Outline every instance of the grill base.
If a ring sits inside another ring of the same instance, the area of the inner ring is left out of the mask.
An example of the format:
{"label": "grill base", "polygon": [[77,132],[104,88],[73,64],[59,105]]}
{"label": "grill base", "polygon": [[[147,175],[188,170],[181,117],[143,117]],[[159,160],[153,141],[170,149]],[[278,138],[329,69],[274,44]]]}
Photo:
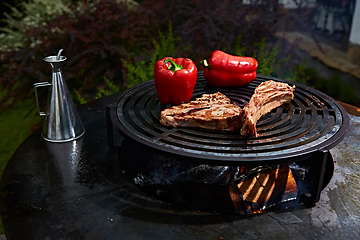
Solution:
{"label": "grill base", "polygon": [[[144,147],[130,139],[125,139],[118,150],[120,166],[125,177],[127,179],[146,193],[156,198],[176,206],[184,207],[190,209],[210,212],[239,213],[234,207],[229,191],[229,186],[238,184],[239,178],[234,174],[243,166],[212,166],[204,164],[199,164],[172,158],[154,152],[144,151]],[[294,162],[289,164],[292,173],[296,182],[297,190],[296,199],[276,204],[266,208],[266,211],[271,210],[281,210],[299,206],[310,207],[314,206],[319,199],[321,192],[331,180],[334,169],[333,159],[329,151],[317,152],[316,157],[311,157],[307,159]],[[276,168],[281,165],[254,167],[263,171]],[[247,214],[243,212],[239,214]]]}

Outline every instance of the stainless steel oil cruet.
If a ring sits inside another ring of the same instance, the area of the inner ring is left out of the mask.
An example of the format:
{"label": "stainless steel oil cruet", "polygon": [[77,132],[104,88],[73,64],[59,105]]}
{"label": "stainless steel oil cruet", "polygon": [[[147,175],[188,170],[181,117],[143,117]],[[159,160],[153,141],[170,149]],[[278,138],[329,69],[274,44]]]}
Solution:
{"label": "stainless steel oil cruet", "polygon": [[[52,79],[51,83],[47,82],[34,83],[37,105],[40,116],[44,117],[44,121],[42,131],[42,137],[46,140],[52,142],[64,142],[71,141],[80,137],[84,134],[85,130],[73,101],[65,81],[63,78],[61,70],[61,65],[66,59],[66,57],[60,55],[63,49],[61,49],[56,56],[49,56],[44,58],[44,61],[50,63],[52,70]],[[40,111],[37,88],[45,86],[51,88],[48,95],[46,112]]]}

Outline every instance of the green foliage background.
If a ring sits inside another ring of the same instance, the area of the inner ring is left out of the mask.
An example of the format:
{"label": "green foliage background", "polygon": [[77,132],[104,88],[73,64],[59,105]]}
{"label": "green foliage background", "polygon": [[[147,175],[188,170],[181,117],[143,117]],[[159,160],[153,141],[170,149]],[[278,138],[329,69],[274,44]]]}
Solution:
{"label": "green foliage background", "polygon": [[22,1],[15,6],[10,5],[11,13],[4,13],[6,18],[2,20],[6,23],[6,27],[0,28],[1,33],[0,36],[0,50],[5,50],[9,48],[17,48],[24,47],[27,36],[26,35],[26,29],[33,27],[37,27],[42,24],[51,19],[55,16],[63,14],[65,12],[69,12],[70,10],[67,5],[71,3],[71,0],[64,0],[60,1],[56,0],[32,0],[28,1]]}

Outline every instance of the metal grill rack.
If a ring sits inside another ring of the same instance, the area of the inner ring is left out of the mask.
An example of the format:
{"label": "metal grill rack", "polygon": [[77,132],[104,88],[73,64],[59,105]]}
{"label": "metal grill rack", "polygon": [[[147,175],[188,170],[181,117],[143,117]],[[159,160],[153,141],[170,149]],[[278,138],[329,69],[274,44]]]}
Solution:
{"label": "metal grill rack", "polygon": [[[164,106],[159,102],[153,80],[150,80],[134,87],[123,93],[117,102],[113,104],[111,111],[112,122],[123,135],[155,150],[170,154],[194,159],[213,164],[226,164],[230,165],[271,163],[297,159],[307,158],[316,152],[330,149],[342,140],[347,131],[349,123],[349,116],[342,107],[335,100],[323,93],[309,87],[295,83],[286,82],[292,85],[296,85],[294,98],[290,104],[284,105],[261,117],[257,124],[259,136],[257,138],[240,136],[239,131],[228,132],[193,128],[175,128],[164,126],[158,121],[161,110],[170,106]],[[272,79],[276,81],[287,82],[283,80],[259,76],[249,85],[235,88],[214,88],[208,85],[202,74],[199,73],[192,100],[206,93],[212,93],[219,91],[227,96],[235,103],[242,107],[248,103],[255,89],[260,83]]]}

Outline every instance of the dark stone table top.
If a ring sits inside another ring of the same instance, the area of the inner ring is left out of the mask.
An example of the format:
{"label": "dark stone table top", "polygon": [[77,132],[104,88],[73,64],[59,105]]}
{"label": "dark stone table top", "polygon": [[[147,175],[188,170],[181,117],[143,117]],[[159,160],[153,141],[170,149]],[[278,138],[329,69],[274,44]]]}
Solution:
{"label": "dark stone table top", "polygon": [[[148,196],[125,179],[121,172],[116,152],[109,148],[107,138],[106,107],[116,99],[119,95],[111,95],[81,106],[78,110],[86,131],[84,136],[75,141],[64,143],[48,143],[41,138],[41,129],[36,131],[24,141],[14,154],[7,165],[0,183],[0,212],[6,234],[8,239],[169,239],[338,239],[360,239],[360,189],[359,185],[360,175],[360,117],[351,116],[349,132],[342,142],[330,151],[335,161],[335,170],[332,180],[322,192],[320,200],[313,208],[295,208],[287,211],[271,212],[246,217],[233,214],[207,213],[182,209]],[[122,138],[115,133],[115,142],[121,142]]]}

